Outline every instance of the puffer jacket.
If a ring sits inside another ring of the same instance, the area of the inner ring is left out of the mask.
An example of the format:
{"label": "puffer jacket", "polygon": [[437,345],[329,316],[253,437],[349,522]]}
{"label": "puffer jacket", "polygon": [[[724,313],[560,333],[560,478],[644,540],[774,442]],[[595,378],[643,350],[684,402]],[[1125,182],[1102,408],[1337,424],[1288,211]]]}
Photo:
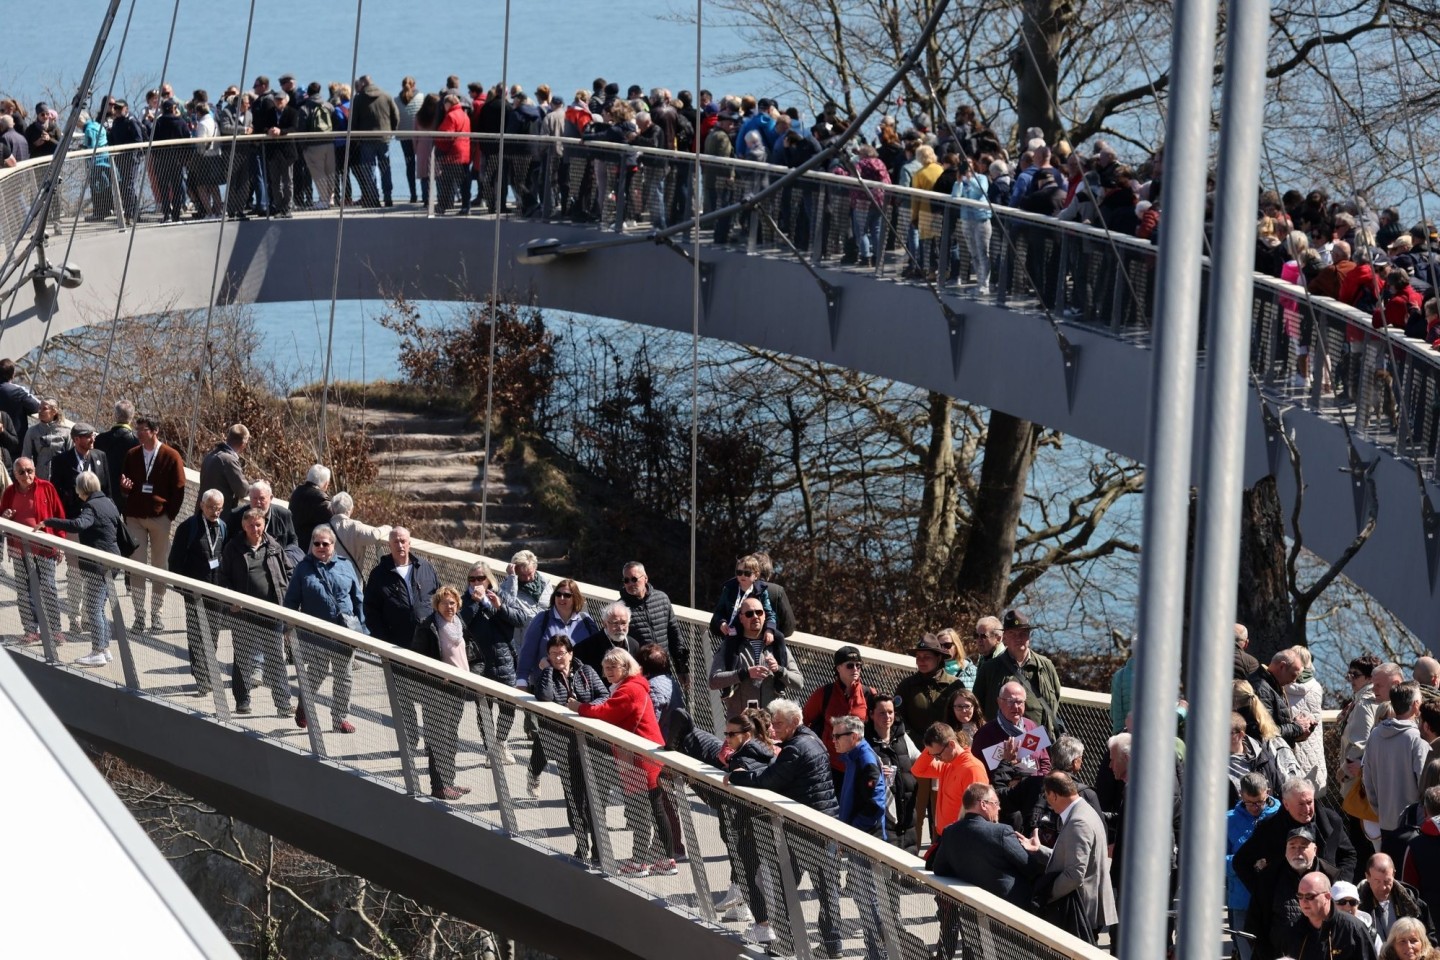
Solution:
{"label": "puffer jacket", "polygon": [[568,676],[562,674],[553,667],[547,667],[538,672],[533,692],[539,701],[565,705],[572,696],[583,704],[602,704],[609,696],[608,688],[596,672],[585,664],[573,660]]}
{"label": "puffer jacket", "polygon": [[773,763],[761,772],[740,771],[731,774],[732,784],[771,790],[828,816],[838,816],[839,808],[830,771],[829,756],[823,743],[810,728],[802,725],[781,746],[780,752]]}
{"label": "puffer jacket", "polygon": [[467,637],[475,642],[481,654],[481,660],[471,663],[471,671],[497,682],[515,687],[517,678],[512,626],[501,612],[467,592],[459,614],[466,627]]}
{"label": "puffer jacket", "polygon": [[776,756],[764,742],[752,738],[733,751],[725,762],[726,770],[732,773],[744,771],[753,774],[757,774],[766,769],[774,762]]}

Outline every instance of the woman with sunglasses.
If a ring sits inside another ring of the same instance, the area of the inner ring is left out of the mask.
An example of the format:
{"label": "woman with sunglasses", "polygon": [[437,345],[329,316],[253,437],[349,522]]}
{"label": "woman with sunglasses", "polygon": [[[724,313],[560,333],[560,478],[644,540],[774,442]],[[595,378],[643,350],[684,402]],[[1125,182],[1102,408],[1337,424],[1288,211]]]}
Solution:
{"label": "woman with sunglasses", "polygon": [[[726,893],[717,906],[723,921],[751,923],[743,935],[747,940],[763,944],[772,942],[777,938],[770,927],[766,903],[760,884],[761,873],[754,830],[755,814],[741,805],[725,802],[721,793],[719,806],[720,828],[726,839],[731,861],[732,879]],[[721,760],[728,774],[742,770],[757,773],[770,766],[779,750],[770,737],[770,714],[762,708],[748,708],[735,718],[726,721]],[[733,880],[737,875],[745,878],[744,890]]]}
{"label": "woman with sunglasses", "polygon": [[747,555],[737,560],[733,578],[725,583],[710,622],[710,633],[717,638],[732,636],[740,631],[739,616],[741,604],[748,598],[755,597],[761,604],[765,613],[764,628],[768,631],[779,633],[777,621],[765,581],[760,578],[761,561],[753,555]]}
{"label": "woman with sunglasses", "polygon": [[946,628],[937,632],[936,636],[946,656],[945,670],[949,675],[958,679],[967,690],[973,689],[977,671],[977,665],[967,659],[964,647],[957,631],[951,628]]}
{"label": "woman with sunglasses", "polygon": [[549,638],[562,633],[570,638],[573,647],[577,647],[590,637],[601,632],[600,627],[586,610],[584,597],[574,579],[565,579],[557,582],[551,594],[549,607],[535,615],[526,629],[517,662],[518,685],[524,687],[533,684],[533,676],[545,665],[543,661]]}

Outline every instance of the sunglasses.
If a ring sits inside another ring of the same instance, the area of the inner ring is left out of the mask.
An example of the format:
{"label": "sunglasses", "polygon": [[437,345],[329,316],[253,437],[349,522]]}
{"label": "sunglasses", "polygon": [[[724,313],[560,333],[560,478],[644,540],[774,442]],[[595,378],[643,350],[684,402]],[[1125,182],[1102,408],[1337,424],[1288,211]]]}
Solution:
{"label": "sunglasses", "polygon": [[487,577],[477,576],[473,576],[468,578],[468,582],[473,583],[487,583],[488,581]]}
{"label": "sunglasses", "polygon": [[725,730],[724,733],[724,737],[728,739],[729,738],[741,735],[745,731],[735,730]]}
{"label": "sunglasses", "polygon": [[631,585],[639,583],[641,579],[640,577],[632,576],[623,578],[622,579],[623,584]]}
{"label": "sunglasses", "polygon": [[942,643],[940,645],[943,650],[954,650],[956,646],[952,643]]}
{"label": "sunglasses", "polygon": [[733,573],[735,577],[754,577],[757,575],[749,570],[737,570]]}
{"label": "sunglasses", "polygon": [[557,599],[569,599],[573,598],[573,593],[569,592],[556,592],[552,595]]}
{"label": "sunglasses", "polygon": [[1300,893],[1296,895],[1299,901],[1306,902],[1310,902],[1324,897],[1328,897],[1329,893]]}
{"label": "sunglasses", "polygon": [[320,541],[312,541],[312,547],[333,547],[333,542],[322,540]]}
{"label": "sunglasses", "polygon": [[[1340,906],[1359,907],[1359,900],[1347,898],[1335,902]],[[1318,894],[1314,896],[1319,896]]]}
{"label": "sunglasses", "polygon": [[741,612],[741,616],[749,618],[760,618],[764,616],[764,610],[746,610]]}

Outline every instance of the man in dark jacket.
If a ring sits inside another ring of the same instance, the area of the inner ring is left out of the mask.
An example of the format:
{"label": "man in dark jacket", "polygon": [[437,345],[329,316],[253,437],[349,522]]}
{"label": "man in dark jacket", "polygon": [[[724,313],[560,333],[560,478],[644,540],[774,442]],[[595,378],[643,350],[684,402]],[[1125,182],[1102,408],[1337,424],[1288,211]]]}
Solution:
{"label": "man in dark jacket", "polygon": [[[432,611],[431,598],[440,585],[437,573],[428,560],[410,552],[411,538],[406,527],[393,527],[389,536],[389,554],[380,560],[365,582],[364,593],[365,621],[372,636],[400,647],[410,649],[418,626],[429,618]],[[426,699],[425,685],[397,674],[401,698],[408,706],[410,713],[408,729],[412,751],[418,744],[420,725],[417,711],[418,705]]]}
{"label": "man in dark jacket", "polygon": [[[1250,684],[1280,730],[1280,734],[1292,747],[1298,742],[1307,738],[1315,722],[1315,718],[1303,715],[1298,717],[1292,713],[1285,690],[1287,686],[1297,680],[1302,669],[1298,656],[1287,649],[1276,653],[1268,667],[1262,666],[1249,677]],[[1258,730],[1247,730],[1250,736],[1257,736]]]}
{"label": "man in dark jacket", "polygon": [[[380,207],[382,193],[385,207],[392,206],[393,183],[389,157],[389,138],[357,141],[357,163],[351,167],[361,185],[361,206]],[[393,97],[375,84],[369,76],[361,76],[356,82],[351,108],[350,127],[353,131],[390,132],[399,128],[399,112]],[[375,169],[378,164],[380,175],[380,193],[376,190]]]}
{"label": "man in dark jacket", "polygon": [[112,496],[110,467],[105,454],[95,448],[95,429],[90,423],[78,422],[71,427],[71,446],[55,456],[50,465],[51,479],[61,499],[67,517],[78,517],[83,502],[75,490],[75,480],[82,472],[96,472],[100,482],[100,491],[108,497]]}
{"label": "man in dark jacket", "polygon": [[[1031,909],[1032,884],[1043,873],[1047,860],[1042,854],[1030,854],[1022,847],[1011,825],[999,823],[1000,801],[993,788],[984,782],[971,784],[963,794],[961,818],[945,829],[929,856],[927,864],[937,875],[972,884],[1025,910]],[[937,954],[947,959],[954,956],[959,933],[958,912],[948,898],[937,898],[940,907],[941,939]]]}
{"label": "man in dark jacket", "polygon": [[12,359],[0,359],[0,410],[9,415],[17,433],[18,439],[22,442],[28,426],[28,417],[39,413],[41,403],[28,388],[14,382],[16,366]]}
{"label": "man in dark jacket", "polygon": [[258,104],[255,113],[255,129],[268,137],[265,148],[266,177],[270,192],[270,211],[275,217],[288,218],[293,216],[293,180],[292,171],[298,155],[295,144],[289,140],[290,135],[299,132],[299,112],[283,90],[273,93],[274,121],[269,127],[262,129]]}
{"label": "man in dark jacket", "polygon": [[241,522],[244,515],[250,508],[260,509],[265,516],[266,533],[278,541],[283,548],[296,547],[303,553],[309,544],[301,544],[296,536],[294,520],[290,510],[273,502],[273,491],[268,481],[256,480],[250,485],[248,503],[239,504],[228,514],[226,536],[227,542],[238,538],[241,531]]}
{"label": "man in dark jacket", "polygon": [[[219,585],[258,600],[278,604],[285,595],[293,565],[279,541],[266,533],[266,514],[257,508],[248,508],[239,520],[241,535],[230,539],[222,550]],[[230,607],[235,654],[232,671],[232,689],[236,702],[236,713],[251,713],[251,683],[256,667],[262,667],[264,681],[272,692],[277,717],[288,717],[293,709],[287,673],[283,634],[280,622],[239,607]]]}
{"label": "man in dark jacket", "polygon": [[683,686],[688,686],[689,666],[689,652],[680,632],[670,599],[664,592],[650,586],[643,563],[632,561],[624,566],[622,573],[623,590],[621,597],[631,612],[630,632],[639,644],[657,643],[666,644],[672,666]]}
{"label": "man in dark jacket", "polygon": [[249,484],[245,477],[241,458],[248,444],[250,433],[243,423],[235,423],[228,428],[225,441],[219,443],[203,458],[200,470],[199,485],[202,490],[216,489],[223,496],[223,511],[228,514],[247,493]]}
{"label": "man in dark jacket", "polygon": [[[208,489],[200,495],[197,512],[175,527],[168,557],[167,569],[172,573],[211,585],[219,584],[222,547],[225,541],[225,522],[221,519],[224,497],[220,490]],[[182,591],[185,601],[186,631],[191,672],[197,684],[196,697],[209,696],[219,678],[212,675],[211,667],[218,638],[220,615],[218,604],[205,599],[204,606],[209,638],[201,628],[199,607],[203,598]]]}
{"label": "man in dark jacket", "polygon": [[1286,841],[1292,828],[1308,824],[1313,828],[1320,858],[1338,867],[1342,878],[1353,877],[1357,862],[1357,855],[1338,813],[1327,807],[1317,807],[1313,785],[1297,777],[1284,784],[1281,798],[1282,809],[1258,824],[1251,836],[1234,854],[1232,864],[1236,874],[1248,889],[1254,890],[1260,872],[1266,864],[1283,857]]}
{"label": "man in dark jacket", "polygon": [[[828,816],[838,816],[839,808],[831,776],[828,751],[818,736],[802,722],[801,707],[793,701],[781,698],[769,704],[775,737],[781,750],[773,763],[762,771],[736,770],[726,777],[732,784],[771,790]],[[838,877],[834,858],[797,833],[790,838],[790,856],[797,884],[810,865],[821,865],[815,872],[815,882],[820,898],[820,931],[830,957],[840,957],[841,939],[839,926]]]}
{"label": "man in dark jacket", "polygon": [[1254,936],[1252,949],[1255,960],[1272,960],[1283,955],[1289,930],[1302,916],[1297,895],[1302,877],[1315,872],[1322,872],[1332,884],[1340,878],[1336,867],[1318,857],[1314,831],[1310,825],[1300,825],[1289,830],[1283,856],[1269,861],[1249,888],[1251,898],[1246,920],[1246,931]]}
{"label": "man in dark jacket", "polygon": [[328,489],[332,475],[330,469],[320,464],[314,464],[308,471],[303,481],[294,489],[289,500],[289,508],[294,522],[297,541],[303,544],[308,542],[311,533],[316,526],[328,524],[331,515]]}
{"label": "man in dark jacket", "polygon": [[1286,955],[1301,960],[1376,960],[1374,936],[1363,921],[1335,907],[1330,894],[1331,881],[1323,873],[1315,872],[1301,878],[1298,893],[1302,917],[1289,932]]}
{"label": "man in dark jacket", "polygon": [[[122,510],[126,500],[125,491],[121,489],[120,478],[126,454],[140,443],[130,423],[135,415],[134,404],[123,400],[115,403],[114,411],[115,421],[111,428],[95,437],[95,447],[104,454],[108,464],[110,495]],[[24,427],[17,421],[16,425],[22,434]],[[0,361],[0,374],[3,374],[4,361]]]}
{"label": "man in dark jacket", "polygon": [[1359,884],[1360,908],[1372,917],[1376,933],[1384,941],[1396,920],[1405,917],[1415,918],[1423,924],[1431,945],[1437,943],[1437,935],[1429,905],[1420,896],[1416,888],[1397,879],[1395,866],[1391,857],[1384,853],[1375,853],[1368,859],[1364,880]]}

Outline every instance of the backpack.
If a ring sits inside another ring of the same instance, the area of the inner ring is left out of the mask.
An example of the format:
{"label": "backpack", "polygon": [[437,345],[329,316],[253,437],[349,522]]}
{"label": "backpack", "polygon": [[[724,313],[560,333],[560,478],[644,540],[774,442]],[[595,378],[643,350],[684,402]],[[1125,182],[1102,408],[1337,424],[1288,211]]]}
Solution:
{"label": "backpack", "polygon": [[1375,309],[1378,304],[1378,298],[1373,280],[1362,285],[1352,305],[1358,310],[1368,315],[1373,315]]}
{"label": "backpack", "polygon": [[1427,326],[1422,307],[1407,299],[1407,312],[1404,333],[1407,338],[1425,340],[1427,331]]}
{"label": "backpack", "polygon": [[305,131],[313,133],[329,133],[334,129],[333,112],[328,102],[310,106],[306,116]]}
{"label": "backpack", "polygon": [[1291,748],[1283,739],[1276,737],[1262,744],[1252,738],[1246,739],[1257,748],[1249,761],[1250,770],[1265,776],[1270,785],[1272,793],[1279,795],[1285,782],[1302,775],[1300,766]]}

